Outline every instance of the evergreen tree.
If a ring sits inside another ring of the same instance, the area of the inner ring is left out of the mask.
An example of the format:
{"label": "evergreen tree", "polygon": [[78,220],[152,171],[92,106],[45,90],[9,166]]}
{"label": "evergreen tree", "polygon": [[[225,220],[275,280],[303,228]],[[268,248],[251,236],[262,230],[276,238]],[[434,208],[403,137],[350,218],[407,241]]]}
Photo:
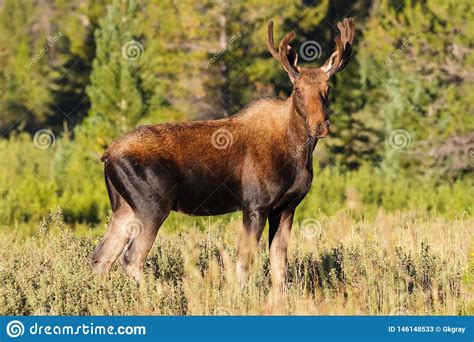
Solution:
{"label": "evergreen tree", "polygon": [[[429,2],[407,2],[404,7],[390,2],[382,2],[374,5],[370,17],[365,26],[364,42],[357,54],[361,68],[360,73],[362,88],[366,94],[364,106],[361,110],[370,114],[370,120],[381,129],[381,142],[377,147],[377,155],[382,156],[382,167],[392,175],[417,172],[444,175],[450,166],[439,159],[436,152],[441,146],[457,137],[462,138],[474,131],[474,121],[472,116],[474,95],[472,78],[474,57],[472,53],[474,11],[467,2]],[[473,159],[468,156],[469,148],[460,143],[465,160],[471,162],[461,170],[474,169]]]}
{"label": "evergreen tree", "polygon": [[49,69],[47,64],[48,58],[45,48],[47,33],[49,29],[48,25],[39,21],[42,9],[30,2],[20,2],[12,0],[6,0],[3,6],[0,18],[0,63],[2,71],[0,78],[0,107],[2,115],[0,119],[0,128],[4,136],[14,128],[25,128],[32,131],[35,125],[44,121],[48,114],[51,97],[49,86]]}
{"label": "evergreen tree", "polygon": [[143,86],[146,82],[146,63],[143,58],[144,48],[138,14],[140,8],[136,1],[131,0],[126,2],[116,0],[108,7],[106,16],[99,21],[99,27],[95,32],[96,50],[96,55],[94,60],[90,77],[90,85],[87,90],[91,105],[88,117],[81,131],[88,136],[89,143],[98,142],[102,147],[110,143],[112,139],[134,127],[140,119],[146,115],[148,108],[150,95]]}
{"label": "evergreen tree", "polygon": [[[91,105],[86,93],[95,53],[94,31],[98,26],[98,19],[105,15],[106,4],[90,0],[86,0],[80,4],[67,1],[55,1],[53,21],[63,36],[62,44],[58,44],[56,56],[51,62],[53,81],[51,86],[54,105],[49,109],[53,114],[48,121],[49,125],[53,126],[61,124],[62,119],[66,121],[69,127],[81,123]],[[64,118],[63,112],[68,117]]]}

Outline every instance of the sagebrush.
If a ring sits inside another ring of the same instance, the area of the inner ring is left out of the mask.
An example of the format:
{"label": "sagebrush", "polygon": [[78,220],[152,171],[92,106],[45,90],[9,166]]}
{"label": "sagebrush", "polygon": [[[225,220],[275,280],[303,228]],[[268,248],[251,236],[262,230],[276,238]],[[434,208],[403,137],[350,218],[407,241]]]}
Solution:
{"label": "sagebrush", "polygon": [[261,241],[251,276],[247,286],[238,286],[235,277],[235,229],[240,221],[235,217],[226,217],[215,222],[204,230],[192,227],[161,230],[145,267],[146,279],[139,285],[129,279],[117,265],[106,279],[93,275],[88,266],[88,258],[97,242],[94,236],[78,237],[63,222],[61,212],[57,211],[36,228],[37,232],[34,236],[23,238],[7,227],[1,231],[0,240],[3,247],[0,253],[0,315],[28,315],[161,314],[184,315],[337,314],[374,315],[421,314],[455,315],[474,313],[472,293],[474,271],[473,266],[472,233],[473,219],[467,216],[450,220],[417,212],[387,214],[380,211],[374,220],[354,219],[347,211],[318,221],[321,228],[303,234],[304,223],[295,226],[292,233],[286,291],[277,299],[271,289],[266,241]]}

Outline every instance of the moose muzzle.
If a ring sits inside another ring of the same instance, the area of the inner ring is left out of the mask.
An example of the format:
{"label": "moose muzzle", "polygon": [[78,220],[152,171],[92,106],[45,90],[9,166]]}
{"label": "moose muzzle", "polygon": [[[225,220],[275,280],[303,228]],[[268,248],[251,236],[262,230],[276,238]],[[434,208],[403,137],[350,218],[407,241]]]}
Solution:
{"label": "moose muzzle", "polygon": [[330,134],[330,122],[329,120],[325,120],[317,127],[315,137],[318,138],[323,138]]}

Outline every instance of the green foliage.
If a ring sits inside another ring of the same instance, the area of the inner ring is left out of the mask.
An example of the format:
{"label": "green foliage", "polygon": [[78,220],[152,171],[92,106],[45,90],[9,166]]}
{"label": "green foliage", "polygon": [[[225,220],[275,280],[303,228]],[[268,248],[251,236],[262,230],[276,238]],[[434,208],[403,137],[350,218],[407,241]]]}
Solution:
{"label": "green foliage", "polygon": [[[0,22],[0,45],[5,52],[0,55],[0,63],[2,71],[0,78],[1,89],[0,94],[0,108],[2,108],[2,116],[0,124],[3,131],[20,121],[24,124],[32,123],[44,120],[48,112],[48,104],[51,100],[51,96],[47,89],[50,80],[44,59],[40,59],[37,63],[32,63],[33,57],[42,49],[45,42],[44,38],[35,40],[24,34],[17,35],[28,23],[31,18],[38,14],[38,8],[30,2],[19,2],[11,0],[4,2]],[[39,27],[38,32],[41,38],[45,35],[44,27]]]}
{"label": "green foliage", "polygon": [[[423,2],[411,1],[402,6],[394,6],[391,2],[385,1],[374,5],[370,16],[363,28],[363,43],[357,53],[364,104],[358,107],[358,112],[369,114],[366,124],[377,129],[382,133],[374,157],[375,162],[381,161],[384,168],[397,173],[407,170],[414,172],[446,174],[446,161],[441,158],[439,147],[451,143],[448,138],[465,136],[474,130],[473,116],[468,114],[473,112],[474,90],[471,76],[473,61],[472,50],[474,38],[472,26],[473,10],[466,2],[445,2],[431,1]],[[462,153],[462,167],[450,169],[457,175],[473,170],[472,158],[467,155],[468,149],[464,146],[457,149],[453,145],[452,154]],[[409,139],[408,145],[401,150],[394,149],[390,142],[390,134],[398,129],[404,129]]]}
{"label": "green foliage", "polygon": [[[66,3],[61,1],[40,3],[34,2],[22,2],[7,0],[1,5],[0,28],[0,44],[1,48],[0,61],[2,72],[0,76],[0,106],[2,113],[0,120],[0,129],[4,137],[13,130],[20,130],[24,128],[32,132],[47,125],[52,128],[60,128],[64,120],[70,125],[74,125],[81,121],[84,116],[89,104],[85,91],[93,55],[84,50],[79,53],[75,43],[79,39],[93,48],[88,35],[94,29],[93,16],[94,11],[90,11],[88,17],[78,16],[84,20],[81,30],[72,30],[70,24],[74,22],[76,6],[72,3]],[[94,5],[95,10],[101,5]]]}
{"label": "green foliage", "polygon": [[429,177],[421,177],[415,178],[411,177],[395,178],[387,177],[384,171],[365,164],[356,171],[341,172],[337,169],[326,168],[321,170],[316,169],[312,188],[296,213],[301,217],[311,217],[321,212],[327,215],[332,215],[347,208],[356,215],[371,216],[381,208],[391,211],[404,209],[442,214],[452,217],[474,213],[474,208],[470,193],[465,189],[473,186],[474,178],[468,178],[447,183],[442,180]]}
{"label": "green foliage", "polygon": [[140,58],[142,53],[140,39],[140,28],[137,16],[138,6],[135,1],[124,3],[118,0],[108,7],[107,15],[99,21],[99,28],[95,31],[96,52],[90,77],[91,83],[87,90],[91,103],[88,120],[93,121],[85,123],[86,129],[80,130],[100,138],[99,133],[106,134],[101,137],[108,145],[112,139],[132,128],[147,111],[146,94],[141,86],[143,65]]}
{"label": "green foliage", "polygon": [[71,221],[95,223],[100,219],[105,219],[108,208],[106,191],[100,176],[101,170],[96,170],[101,165],[96,161],[88,165],[95,165],[95,169],[84,168],[84,164],[72,163],[70,156],[74,148],[71,142],[66,139],[57,140],[53,146],[48,149],[39,149],[28,135],[22,134],[17,136],[13,136],[8,140],[0,140],[0,149],[3,160],[0,169],[0,192],[2,196],[0,211],[0,222],[4,224],[37,221],[44,217],[46,212],[60,205],[64,205],[66,220]]}

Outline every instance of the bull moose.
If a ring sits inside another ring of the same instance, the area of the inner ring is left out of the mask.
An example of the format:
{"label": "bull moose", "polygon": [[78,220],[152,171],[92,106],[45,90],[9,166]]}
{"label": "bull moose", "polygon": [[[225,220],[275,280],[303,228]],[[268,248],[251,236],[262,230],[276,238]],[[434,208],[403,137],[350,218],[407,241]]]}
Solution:
{"label": "bull moose", "polygon": [[279,61],[288,75],[293,86],[291,96],[286,99],[266,98],[254,101],[235,115],[225,119],[141,126],[114,141],[103,154],[105,181],[113,213],[106,234],[93,253],[90,263],[93,270],[102,274],[107,273],[117,257],[127,273],[138,281],[142,278],[144,263],[160,227],[172,210],[192,215],[218,215],[241,210],[243,214],[243,223],[237,246],[237,278],[242,283],[247,279],[256,247],[268,219],[271,274],[273,286],[284,286],[287,258],[287,248],[295,210],[308,192],[313,178],[312,155],[318,140],[328,135],[330,131],[328,109],[329,81],[334,74],[342,70],[350,59],[355,29],[353,18],[345,19],[337,25],[341,34],[335,39],[336,49],[320,68],[301,67],[297,65],[298,56],[288,43],[296,36],[294,32],[289,33],[282,39],[277,52],[273,39],[273,22],[268,23],[268,47],[272,56]]}

